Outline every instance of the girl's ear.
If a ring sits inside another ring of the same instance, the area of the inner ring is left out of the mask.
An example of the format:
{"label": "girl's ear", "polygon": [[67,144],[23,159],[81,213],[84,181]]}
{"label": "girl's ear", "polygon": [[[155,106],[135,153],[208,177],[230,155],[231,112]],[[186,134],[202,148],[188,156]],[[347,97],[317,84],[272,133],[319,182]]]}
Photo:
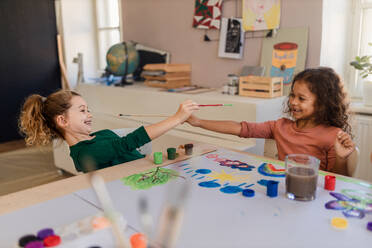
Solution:
{"label": "girl's ear", "polygon": [[56,124],[58,127],[65,128],[67,125],[67,121],[64,115],[58,115],[56,118]]}

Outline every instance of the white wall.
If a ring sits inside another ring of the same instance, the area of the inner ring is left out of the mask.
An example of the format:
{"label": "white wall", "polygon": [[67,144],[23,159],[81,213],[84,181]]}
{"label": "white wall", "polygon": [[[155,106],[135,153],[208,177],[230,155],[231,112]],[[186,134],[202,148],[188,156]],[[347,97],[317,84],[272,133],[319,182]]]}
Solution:
{"label": "white wall", "polygon": [[95,13],[94,0],[57,0],[56,5],[60,4],[61,24],[59,28],[62,35],[66,66],[68,73],[68,78],[70,82],[70,86],[74,89],[77,79],[78,65],[72,62],[74,57],[77,57],[77,53],[83,53],[84,73],[84,78],[97,77],[98,62],[97,57],[97,42],[95,24],[96,22],[93,13]]}
{"label": "white wall", "polygon": [[323,0],[323,23],[321,41],[320,66],[327,66],[331,67],[344,79],[348,78],[347,72],[350,68],[349,61],[351,48],[351,41],[350,37],[352,33],[352,0]]}

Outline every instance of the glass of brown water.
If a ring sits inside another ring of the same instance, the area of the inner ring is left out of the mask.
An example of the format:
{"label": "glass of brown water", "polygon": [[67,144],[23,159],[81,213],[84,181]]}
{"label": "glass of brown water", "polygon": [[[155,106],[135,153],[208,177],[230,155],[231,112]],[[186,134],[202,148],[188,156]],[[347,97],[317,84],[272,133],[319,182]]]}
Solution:
{"label": "glass of brown water", "polygon": [[290,199],[303,201],[307,201],[314,200],[316,196],[316,192],[318,175],[320,160],[312,156],[304,154],[290,154],[285,157],[286,177],[286,196]]}

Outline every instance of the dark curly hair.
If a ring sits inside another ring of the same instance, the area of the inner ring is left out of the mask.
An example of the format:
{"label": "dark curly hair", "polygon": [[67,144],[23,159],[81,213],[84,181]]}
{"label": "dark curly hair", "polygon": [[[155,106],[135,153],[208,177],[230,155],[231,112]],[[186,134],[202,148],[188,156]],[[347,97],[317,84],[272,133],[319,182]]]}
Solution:
{"label": "dark curly hair", "polygon": [[[315,122],[317,123],[340,128],[347,133],[352,136],[350,121],[349,99],[340,78],[332,68],[324,67],[318,67],[320,68],[306,69],[295,76],[292,82],[290,94],[293,93],[294,84],[299,81],[305,82],[308,86],[310,91],[316,96],[315,107]],[[290,114],[290,108],[289,97],[284,112]]]}

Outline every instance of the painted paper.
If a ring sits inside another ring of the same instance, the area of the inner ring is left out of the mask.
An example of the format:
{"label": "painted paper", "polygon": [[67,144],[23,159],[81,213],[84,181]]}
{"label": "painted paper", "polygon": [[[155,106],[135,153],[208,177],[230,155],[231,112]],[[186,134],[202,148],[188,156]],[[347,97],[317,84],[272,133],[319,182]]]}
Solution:
{"label": "painted paper", "polygon": [[193,21],[193,27],[203,29],[220,29],[221,13],[222,0],[195,0],[195,9]]}
{"label": "painted paper", "polygon": [[[332,200],[326,203],[325,206],[326,209],[335,210],[342,210],[342,212],[345,217],[352,218],[357,218],[361,219],[365,217],[366,214],[371,214],[372,212],[372,203],[371,198],[363,199],[361,199],[351,198],[346,195],[342,194],[343,193],[330,192],[330,195],[337,199],[336,200]],[[371,196],[370,192],[365,192],[365,194]],[[358,191],[358,194],[359,193],[364,191]]]}
{"label": "painted paper", "polygon": [[274,38],[265,38],[263,41],[263,45],[261,55],[261,66],[265,66],[265,76],[272,77],[282,77],[284,85],[283,90],[284,95],[288,94],[290,89],[290,85],[294,76],[305,68],[305,63],[307,54],[308,34],[308,28],[280,28]]}
{"label": "painted paper", "polygon": [[242,7],[243,25],[244,31],[253,31],[264,30],[275,29],[279,28],[280,18],[280,0],[243,0]]}
{"label": "painted paper", "polygon": [[141,190],[150,188],[157,185],[161,185],[166,183],[170,180],[174,178],[179,177],[178,172],[170,169],[164,168],[156,167],[145,172],[137,174],[132,175],[121,179],[124,184],[129,186],[133,189]]}

